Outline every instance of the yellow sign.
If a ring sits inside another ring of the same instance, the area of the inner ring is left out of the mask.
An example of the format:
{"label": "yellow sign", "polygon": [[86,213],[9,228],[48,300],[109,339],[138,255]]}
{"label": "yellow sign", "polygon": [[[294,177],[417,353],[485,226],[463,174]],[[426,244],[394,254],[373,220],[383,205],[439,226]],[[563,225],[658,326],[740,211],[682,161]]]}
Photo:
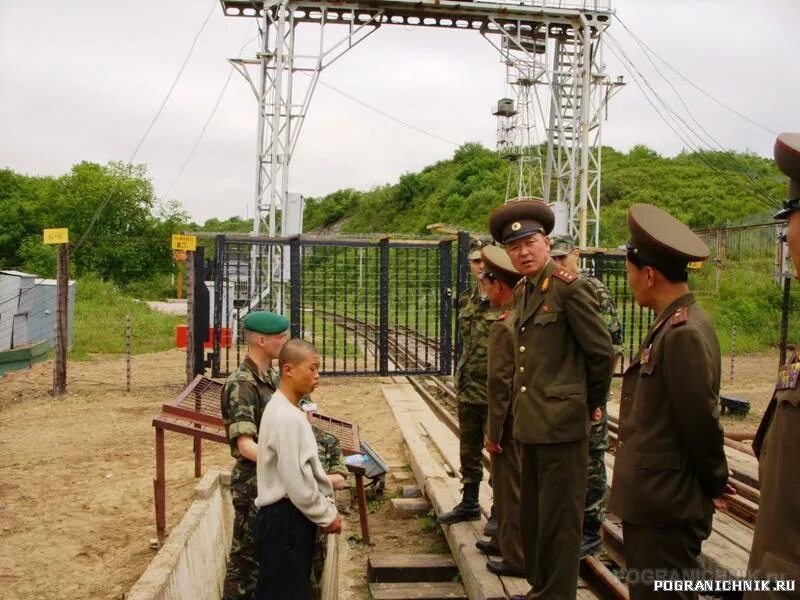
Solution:
{"label": "yellow sign", "polygon": [[196,236],[192,235],[188,235],[172,234],[172,250],[194,251],[196,250],[197,242]]}
{"label": "yellow sign", "polygon": [[43,244],[64,244],[69,242],[68,229],[66,228],[56,228],[52,229],[43,229]]}

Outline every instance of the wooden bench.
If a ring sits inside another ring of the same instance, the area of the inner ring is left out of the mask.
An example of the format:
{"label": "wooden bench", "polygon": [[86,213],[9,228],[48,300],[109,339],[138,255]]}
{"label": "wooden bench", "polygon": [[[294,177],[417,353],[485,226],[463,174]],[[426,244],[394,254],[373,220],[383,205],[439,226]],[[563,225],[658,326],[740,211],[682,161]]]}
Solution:
{"label": "wooden bench", "polygon": [[[220,395],[223,384],[199,374],[176,399],[162,406],[162,411],[152,422],[155,432],[156,475],[153,482],[157,535],[162,539],[166,530],[165,453],[164,434],[167,430],[192,436],[195,462],[195,477],[200,477],[202,468],[202,439],[228,444],[227,436],[220,408]],[[357,424],[312,412],[309,417],[312,424],[338,438],[344,455],[361,454]],[[365,467],[348,465],[348,470],[355,475],[357,501],[363,542],[370,543],[364,484]]]}

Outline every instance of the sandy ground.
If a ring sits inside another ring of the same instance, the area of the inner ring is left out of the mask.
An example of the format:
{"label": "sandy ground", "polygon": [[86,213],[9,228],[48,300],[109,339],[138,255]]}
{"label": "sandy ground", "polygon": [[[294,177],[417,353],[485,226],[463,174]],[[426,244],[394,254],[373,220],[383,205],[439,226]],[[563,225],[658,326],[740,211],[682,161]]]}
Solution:
{"label": "sandy ground", "polygon": [[[132,392],[125,392],[125,360],[112,358],[70,363],[67,396],[55,400],[47,394],[52,375],[52,363],[37,364],[32,370],[11,374],[0,381],[0,596],[11,599],[121,599],[155,555],[148,543],[155,534],[152,488],[154,469],[154,436],[151,422],[163,402],[173,399],[181,387],[185,355],[177,350],[134,357],[134,383]],[[349,516],[345,535],[342,598],[369,599],[364,581],[366,557],[371,552],[447,552],[439,531],[423,532],[424,521],[391,519],[388,498],[398,494],[400,486],[412,482],[400,433],[380,392],[380,385],[391,380],[375,378],[325,378],[314,397],[323,412],[358,422],[362,433],[391,468],[384,500],[369,503],[373,548],[362,545],[356,511]],[[730,382],[730,358],[723,359],[723,393],[748,399],[754,404],[750,417],[723,419],[728,430],[754,430],[770,396],[777,366],[777,353],[736,357],[734,379]],[[167,530],[177,525],[190,500],[195,485],[191,439],[167,432]],[[204,443],[204,468],[229,468],[232,462],[224,445]]]}
{"label": "sandy ground", "polygon": [[[56,400],[47,394],[52,375],[51,362],[0,379],[0,588],[3,599],[120,599],[142,573],[154,555],[148,541],[156,535],[151,483],[154,475],[154,436],[151,419],[158,414],[161,404],[175,397],[181,387],[185,355],[176,349],[166,352],[134,357],[134,385],[131,393],[124,392],[124,360],[115,358],[69,363],[68,395]],[[358,422],[363,435],[391,468],[383,501],[370,502],[372,547],[362,545],[356,510],[348,518],[344,537],[342,598],[366,599],[370,597],[364,581],[366,558],[370,552],[447,552],[447,548],[439,531],[423,532],[424,521],[391,519],[388,498],[398,494],[401,485],[412,483],[400,433],[380,392],[380,383],[391,381],[372,378],[326,378],[314,397],[323,412]],[[191,438],[168,432],[166,436],[167,474],[167,529],[175,527],[189,503],[195,484]],[[232,465],[226,446],[205,442],[203,467],[228,469]]]}

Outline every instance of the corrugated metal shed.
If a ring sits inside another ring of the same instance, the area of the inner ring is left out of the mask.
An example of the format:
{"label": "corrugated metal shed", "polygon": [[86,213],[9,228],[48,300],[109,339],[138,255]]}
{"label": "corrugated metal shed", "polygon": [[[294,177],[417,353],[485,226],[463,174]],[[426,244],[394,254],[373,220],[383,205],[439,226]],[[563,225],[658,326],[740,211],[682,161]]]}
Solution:
{"label": "corrugated metal shed", "polygon": [[[52,347],[55,341],[56,297],[56,280],[37,278],[35,275],[11,270],[0,271],[0,351],[16,348],[36,341],[45,340]],[[76,281],[70,281],[68,295],[68,347],[72,346],[73,324]]]}

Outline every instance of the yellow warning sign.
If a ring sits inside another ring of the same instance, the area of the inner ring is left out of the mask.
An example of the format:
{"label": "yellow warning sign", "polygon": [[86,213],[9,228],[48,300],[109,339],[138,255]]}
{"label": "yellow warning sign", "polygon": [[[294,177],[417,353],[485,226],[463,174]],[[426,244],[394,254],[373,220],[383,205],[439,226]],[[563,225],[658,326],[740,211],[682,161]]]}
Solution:
{"label": "yellow warning sign", "polygon": [[64,244],[69,242],[68,232],[68,228],[56,228],[52,229],[43,229],[43,244]]}
{"label": "yellow warning sign", "polygon": [[194,235],[190,235],[172,234],[172,250],[192,251],[196,251],[197,241],[197,237]]}

